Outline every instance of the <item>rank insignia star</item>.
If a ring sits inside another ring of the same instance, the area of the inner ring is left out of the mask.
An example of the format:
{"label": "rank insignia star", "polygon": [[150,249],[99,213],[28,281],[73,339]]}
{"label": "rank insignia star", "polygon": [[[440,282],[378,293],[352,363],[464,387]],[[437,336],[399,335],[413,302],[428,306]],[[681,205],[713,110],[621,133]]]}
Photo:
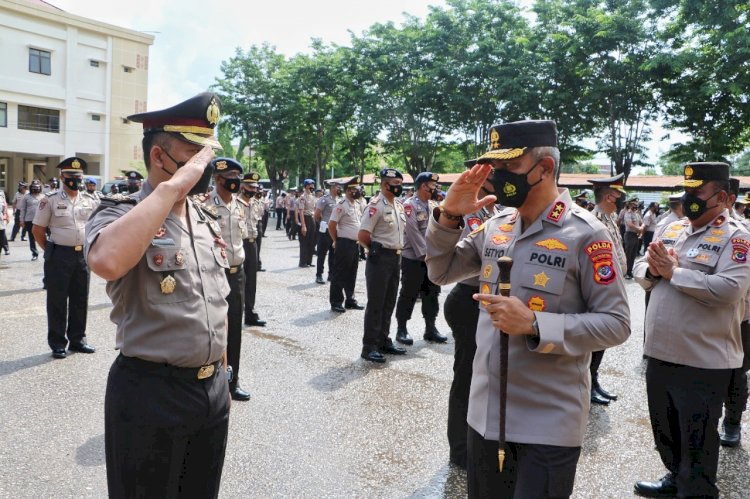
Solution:
{"label": "rank insignia star", "polygon": [[534,276],[534,285],[539,286],[545,288],[550,279],[546,274],[545,272],[540,272],[542,273],[536,274]]}

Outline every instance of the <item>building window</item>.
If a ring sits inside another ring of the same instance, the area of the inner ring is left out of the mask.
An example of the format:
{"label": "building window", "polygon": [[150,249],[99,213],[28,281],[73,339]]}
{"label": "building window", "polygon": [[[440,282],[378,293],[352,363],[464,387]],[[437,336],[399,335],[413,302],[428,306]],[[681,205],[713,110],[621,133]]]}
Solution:
{"label": "building window", "polygon": [[99,61],[95,60],[90,60],[90,66],[93,67],[98,68],[99,66]]}
{"label": "building window", "polygon": [[100,115],[96,114],[93,114],[92,116],[92,120],[95,121],[100,121],[101,119]]}
{"label": "building window", "polygon": [[131,67],[125,66],[123,66],[123,71],[127,73],[129,73],[134,72],[135,69]]}
{"label": "building window", "polygon": [[47,75],[51,74],[51,52],[30,48],[29,51],[29,72],[38,73]]}
{"label": "building window", "polygon": [[0,102],[0,127],[7,127],[7,103]]}
{"label": "building window", "polygon": [[18,105],[18,129],[59,133],[59,110],[55,110]]}

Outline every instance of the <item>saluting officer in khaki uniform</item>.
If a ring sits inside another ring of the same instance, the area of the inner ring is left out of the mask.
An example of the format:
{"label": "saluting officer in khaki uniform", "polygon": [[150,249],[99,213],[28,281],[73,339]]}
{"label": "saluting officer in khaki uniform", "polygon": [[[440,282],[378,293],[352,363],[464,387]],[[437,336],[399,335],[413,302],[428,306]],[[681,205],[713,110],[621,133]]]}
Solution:
{"label": "saluting officer in khaki uniform", "polygon": [[212,214],[202,210],[189,194],[206,193],[211,179],[212,148],[222,147],[212,134],[220,116],[219,98],[207,91],[169,109],[128,116],[129,121],[144,123],[144,158],[149,177],[137,193],[104,198],[97,213],[92,216],[86,228],[86,252],[90,268],[107,281],[107,292],[113,303],[111,318],[117,326],[116,347],[121,352],[110,370],[105,399],[105,445],[109,496],[113,498],[190,496],[206,498],[218,496],[226,445],[230,399],[226,370],[227,319],[229,287],[224,270],[230,267],[220,229]]}
{"label": "saluting officer in khaki uniform", "polygon": [[245,316],[244,323],[248,326],[265,327],[266,321],[260,319],[255,307],[257,288],[257,273],[259,269],[258,247],[257,243],[259,234],[260,212],[255,201],[255,196],[259,188],[260,175],[256,172],[249,172],[243,176],[241,184],[241,194],[237,200],[242,204],[245,212],[246,234],[243,243],[245,254],[244,268],[245,276],[245,283],[244,302]]}
{"label": "saluting officer in khaki uniform", "polygon": [[[613,243],[606,228],[586,210],[574,204],[567,189],[558,189],[555,183],[559,162],[556,127],[552,121],[525,121],[492,126],[490,133],[491,150],[478,159],[480,163],[464,174],[450,187],[437,220],[431,216],[427,234],[427,262],[430,278],[440,285],[479,274],[481,292],[475,297],[481,304],[468,414],[469,431],[467,472],[469,497],[561,498],[572,494],[576,467],[585,433],[589,409],[590,378],[588,368],[592,352],[624,342],[630,333],[629,310],[624,285],[614,260]],[[498,472],[498,448],[500,412],[500,329],[509,335],[505,459],[504,471]],[[463,216],[497,201],[494,195],[477,200],[477,193],[494,167],[491,180],[499,203],[507,208],[461,240]],[[503,255],[513,257],[511,297],[497,296],[499,271],[496,260]]]}
{"label": "saluting officer in khaki uniform", "polygon": [[[97,200],[85,192],[81,193],[78,189],[83,180],[86,163],[82,158],[70,157],[58,164],[63,181],[63,188],[47,195],[41,200],[33,220],[32,235],[45,251],[45,285],[47,292],[48,343],[54,358],[66,358],[66,346],[72,351],[91,354],[96,350],[86,342],[86,328],[90,275],[83,253],[85,238],[85,224],[97,205]],[[49,240],[46,233],[47,229],[51,232]]]}
{"label": "saluting officer in khaki uniform", "polygon": [[397,170],[385,167],[380,173],[380,195],[373,197],[363,214],[358,237],[359,244],[369,249],[366,266],[366,281],[368,300],[365,312],[362,358],[372,362],[382,363],[386,360],[382,353],[401,355],[406,353],[405,349],[395,346],[389,336],[390,323],[397,296],[401,253],[404,243],[405,217],[403,207],[397,198],[402,192],[403,175]]}
{"label": "saluting officer in khaki uniform", "polygon": [[241,361],[242,324],[244,303],[245,277],[243,266],[245,255],[243,243],[247,233],[244,206],[238,202],[236,195],[240,189],[242,170],[242,165],[232,158],[220,157],[212,161],[215,173],[215,188],[209,195],[205,203],[205,209],[214,213],[226,246],[225,250],[229,266],[225,273],[230,288],[230,292],[226,298],[228,305],[227,325],[228,329],[227,346],[227,364],[233,368],[229,386],[231,396],[234,400],[245,401],[250,400],[250,394],[239,386],[239,376]]}
{"label": "saluting officer in khaki uniform", "polygon": [[354,295],[359,259],[358,232],[360,228],[363,206],[356,201],[362,196],[359,187],[359,177],[355,176],[342,185],[346,195],[333,209],[328,222],[328,229],[332,242],[333,264],[330,268],[332,276],[329,294],[329,299],[332,311],[342,313],[349,309],[363,310],[363,306],[358,304]]}
{"label": "saluting officer in khaki uniform", "polygon": [[685,193],[682,203],[687,219],[664,226],[658,231],[645,256],[636,261],[634,273],[639,284],[651,294],[646,320],[644,353],[648,358],[646,381],[650,417],[656,446],[668,474],[656,482],[636,482],[635,493],[643,496],[719,497],[716,481],[719,449],[718,423],[723,402],[733,369],[740,367],[743,361],[740,325],[744,303],[750,284],[750,270],[747,262],[750,238],[741,225],[730,217],[726,207],[729,188],[729,166],[724,163],[689,163],[683,168]]}
{"label": "saluting officer in khaki uniform", "polygon": [[[626,193],[623,184],[624,173],[621,173],[613,177],[602,179],[588,180],[594,187],[595,206],[592,213],[607,229],[614,244],[614,251],[618,265],[619,275],[625,274],[628,266],[622,239],[617,223],[617,207],[623,205]],[[591,402],[602,405],[608,405],[611,400],[618,400],[616,395],[603,388],[599,382],[598,373],[604,354],[604,350],[592,352],[592,360],[590,368],[592,382],[591,387]]]}

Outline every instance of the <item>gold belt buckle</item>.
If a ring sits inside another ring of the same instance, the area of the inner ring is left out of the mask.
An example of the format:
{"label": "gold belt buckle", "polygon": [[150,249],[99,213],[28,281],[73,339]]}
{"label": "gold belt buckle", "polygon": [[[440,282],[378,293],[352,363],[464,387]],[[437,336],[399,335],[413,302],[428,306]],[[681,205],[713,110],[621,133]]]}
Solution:
{"label": "gold belt buckle", "polygon": [[214,374],[215,368],[216,367],[212,364],[210,365],[200,367],[196,378],[200,380],[205,379],[210,377]]}
{"label": "gold belt buckle", "polygon": [[79,245],[74,247],[74,251],[78,252],[81,251],[82,251],[83,247],[82,245]]}
{"label": "gold belt buckle", "polygon": [[395,251],[396,255],[400,255],[401,254],[401,250],[399,249]]}
{"label": "gold belt buckle", "polygon": [[230,274],[234,274],[238,272],[238,267],[230,267]]}

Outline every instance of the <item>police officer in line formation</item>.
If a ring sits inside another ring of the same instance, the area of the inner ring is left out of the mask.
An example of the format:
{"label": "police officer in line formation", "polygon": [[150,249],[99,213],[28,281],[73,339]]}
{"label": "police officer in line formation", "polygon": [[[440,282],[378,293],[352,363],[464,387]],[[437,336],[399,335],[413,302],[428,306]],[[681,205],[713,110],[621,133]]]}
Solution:
{"label": "police officer in line formation", "polygon": [[276,230],[281,230],[282,225],[286,227],[286,208],[287,194],[282,191],[275,201],[276,221]]}
{"label": "police officer in line formation", "polygon": [[[95,348],[86,342],[86,327],[90,274],[83,252],[85,237],[85,224],[99,203],[97,198],[79,190],[87,164],[82,158],[69,157],[58,165],[63,183],[63,189],[46,194],[40,202],[33,219],[32,236],[44,248],[45,268],[45,286],[47,293],[48,344],[54,358],[61,359],[66,357],[66,347],[71,351],[94,354]],[[48,240],[47,229],[50,235]]]}
{"label": "police officer in line formation", "polygon": [[259,234],[258,229],[260,219],[255,200],[256,194],[259,188],[260,175],[256,172],[249,172],[243,176],[241,184],[241,195],[237,200],[244,206],[244,217],[246,228],[243,245],[245,255],[244,266],[245,279],[244,302],[244,322],[246,326],[265,327],[267,321],[261,320],[255,309],[257,282],[257,273],[259,269],[258,247],[257,243]]}
{"label": "police officer in line formation", "polygon": [[626,257],[626,271],[625,275],[626,279],[633,279],[633,266],[635,261],[638,256],[642,236],[643,228],[642,217],[639,211],[637,197],[628,201],[628,208],[625,212],[624,217],[625,233],[623,239]]}
{"label": "police officer in line formation", "polygon": [[[616,220],[618,207],[623,206],[626,193],[623,184],[624,173],[613,177],[602,179],[588,180],[593,186],[594,190],[595,206],[592,213],[606,228],[613,243],[615,262],[618,266],[619,275],[626,274],[627,260],[620,232]],[[592,352],[590,369],[591,377],[591,402],[600,405],[608,405],[610,401],[617,400],[617,396],[601,386],[599,380],[598,371],[604,355],[604,350]]]}
{"label": "police officer in line formation", "polygon": [[333,263],[329,265],[331,276],[329,299],[332,312],[343,313],[348,309],[363,310],[363,306],[358,304],[354,294],[359,261],[359,248],[357,240],[364,206],[357,201],[363,196],[360,190],[359,176],[355,176],[342,184],[344,191],[344,198],[337,202],[329,217],[327,227],[328,233],[331,240],[331,253],[333,257]]}
{"label": "police officer in line formation", "polygon": [[315,185],[315,181],[311,179],[305,179],[303,183],[303,192],[298,199],[296,205],[296,218],[299,229],[299,242],[300,250],[299,267],[313,267],[312,262],[316,240],[316,225],[313,216],[317,199],[314,193]]}
{"label": "police officer in line formation", "polygon": [[421,298],[422,313],[425,323],[424,340],[439,343],[447,342],[447,337],[440,334],[435,325],[439,307],[438,299],[441,288],[427,277],[427,270],[424,260],[426,249],[425,237],[429,216],[432,211],[433,203],[437,198],[439,175],[429,172],[422,172],[415,178],[415,193],[403,203],[406,222],[405,227],[405,238],[401,261],[401,287],[396,309],[396,317],[398,325],[396,340],[403,344],[410,345],[414,343],[407,329],[407,323],[411,318],[417,296]]}
{"label": "police officer in line formation", "polygon": [[21,232],[21,241],[25,241],[27,232],[26,227],[21,217],[23,209],[24,198],[28,190],[28,184],[22,181],[18,183],[17,191],[14,196],[13,201],[14,222],[14,226],[9,240],[14,242],[20,230]]}
{"label": "police officer in line formation", "polygon": [[128,116],[128,120],[144,124],[143,154],[149,176],[137,193],[106,198],[86,226],[86,251],[90,269],[108,281],[106,290],[113,303],[111,318],[117,326],[116,347],[120,352],[110,371],[105,398],[105,447],[109,496],[115,498],[192,496],[217,498],[226,447],[230,398],[226,358],[228,305],[225,298],[231,293],[225,272],[231,268],[218,220],[188,195],[207,192],[211,176],[212,148],[221,148],[212,133],[220,117],[219,97],[207,91],[168,109]]}
{"label": "police officer in line formation", "polygon": [[401,251],[404,245],[405,215],[403,207],[397,199],[402,192],[403,175],[396,169],[386,168],[380,171],[380,194],[373,197],[363,214],[358,237],[359,244],[369,250],[365,272],[368,301],[365,310],[363,344],[361,357],[371,362],[382,363],[386,361],[384,354],[404,355],[406,350],[393,344],[389,336],[390,324],[398,290]]}
{"label": "police officer in line formation", "polygon": [[[476,338],[477,343],[468,411],[467,476],[469,497],[568,497],[572,492],[577,462],[580,454],[589,408],[589,374],[579,366],[589,364],[591,352],[623,343],[630,334],[629,309],[625,288],[614,259],[613,244],[608,232],[591,213],[575,205],[567,190],[556,187],[559,158],[556,125],[550,121],[525,121],[492,126],[490,134],[491,149],[451,186],[437,218],[431,216],[427,233],[427,263],[430,280],[442,285],[478,274],[481,292],[474,297],[481,303]],[[500,368],[500,330],[509,335],[507,395],[504,448],[506,459],[502,471],[498,471]],[[461,240],[463,217],[497,201],[507,208]],[[514,261],[511,272],[512,297],[496,295],[499,271],[496,259],[509,255]],[[476,197],[491,171],[495,196]]]}
{"label": "police officer in line formation", "polygon": [[21,218],[23,221],[29,242],[29,245],[32,256],[31,260],[34,261],[38,259],[38,251],[34,235],[32,231],[33,221],[40,203],[44,196],[42,193],[42,185],[40,181],[36,179],[31,182],[29,192],[23,197]]}
{"label": "police officer in line formation", "polygon": [[646,318],[644,353],[648,357],[646,384],[650,416],[656,447],[668,473],[657,482],[637,481],[634,492],[647,497],[719,497],[716,482],[719,447],[718,422],[733,371],[744,364],[740,329],[741,313],[750,284],[750,274],[747,267],[747,254],[750,249],[750,234],[730,216],[726,207],[729,194],[729,166],[724,163],[689,163],[684,168],[685,195],[682,202],[687,219],[662,227],[644,255],[635,264],[634,272],[639,285],[652,292]]}
{"label": "police officer in line formation", "polygon": [[285,229],[288,239],[292,240],[296,239],[297,231],[296,208],[299,194],[297,190],[291,190],[285,204],[286,216]]}
{"label": "police officer in line formation", "polygon": [[229,265],[225,272],[230,291],[226,298],[228,306],[227,327],[227,363],[233,369],[229,385],[230,394],[234,400],[245,401],[250,400],[250,394],[241,388],[239,383],[242,331],[245,285],[245,274],[243,266],[245,258],[244,244],[247,234],[244,206],[238,201],[236,195],[240,190],[242,175],[242,165],[234,159],[221,157],[214,159],[211,163],[214,169],[214,179],[215,187],[208,196],[202,209],[210,212],[216,219],[225,245],[219,252],[224,254]]}
{"label": "police officer in line formation", "polygon": [[324,284],[323,275],[325,265],[326,257],[328,258],[328,264],[329,274],[328,281],[332,281],[330,276],[333,266],[333,260],[332,239],[327,229],[329,220],[333,211],[335,205],[340,201],[339,193],[339,185],[334,181],[329,184],[329,192],[319,198],[316,204],[314,215],[314,220],[318,226],[316,250],[317,260],[316,283],[320,284]]}
{"label": "police officer in line formation", "polygon": [[0,249],[4,250],[5,254],[9,256],[9,246],[7,237],[6,232],[7,225],[10,221],[10,217],[8,211],[8,202],[5,196],[4,191],[0,190]]}
{"label": "police officer in line formation", "polygon": [[262,265],[261,253],[262,241],[265,236],[265,228],[267,224],[267,215],[266,206],[263,197],[263,188],[258,184],[252,200],[253,219],[257,220],[256,225],[256,230],[257,236],[256,240],[257,250],[257,259],[258,261],[257,272],[266,272]]}

